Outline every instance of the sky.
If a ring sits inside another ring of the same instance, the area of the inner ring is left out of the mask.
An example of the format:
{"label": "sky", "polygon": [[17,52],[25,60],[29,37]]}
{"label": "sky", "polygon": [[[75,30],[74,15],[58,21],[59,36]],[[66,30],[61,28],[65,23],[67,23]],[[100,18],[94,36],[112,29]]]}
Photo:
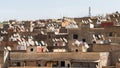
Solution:
{"label": "sky", "polygon": [[0,21],[8,20],[12,19],[21,20],[32,20],[43,19],[54,18],[71,17],[81,17],[88,16],[88,9],[90,5],[91,8],[91,15],[93,16],[98,15],[102,15],[108,13],[112,13],[118,11],[120,12],[120,0],[0,0]]}

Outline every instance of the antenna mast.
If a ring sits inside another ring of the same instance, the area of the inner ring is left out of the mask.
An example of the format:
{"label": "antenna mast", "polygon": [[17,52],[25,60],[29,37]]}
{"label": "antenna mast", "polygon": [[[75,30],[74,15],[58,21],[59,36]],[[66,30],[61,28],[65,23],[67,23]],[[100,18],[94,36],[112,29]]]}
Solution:
{"label": "antenna mast", "polygon": [[89,7],[89,17],[91,17],[91,7]]}

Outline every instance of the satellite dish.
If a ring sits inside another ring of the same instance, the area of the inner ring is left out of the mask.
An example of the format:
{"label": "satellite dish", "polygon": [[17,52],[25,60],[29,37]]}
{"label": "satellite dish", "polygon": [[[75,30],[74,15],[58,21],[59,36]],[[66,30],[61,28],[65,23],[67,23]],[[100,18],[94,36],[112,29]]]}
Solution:
{"label": "satellite dish", "polygon": [[10,52],[12,50],[10,46],[7,46],[7,48]]}

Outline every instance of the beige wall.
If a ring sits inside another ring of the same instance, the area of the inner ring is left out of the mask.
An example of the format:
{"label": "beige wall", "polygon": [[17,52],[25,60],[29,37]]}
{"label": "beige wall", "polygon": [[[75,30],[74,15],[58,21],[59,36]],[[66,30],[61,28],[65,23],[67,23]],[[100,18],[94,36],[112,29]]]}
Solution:
{"label": "beige wall", "polygon": [[[27,52],[36,53],[37,51],[37,46],[28,46],[27,48]],[[31,51],[32,50],[34,51]]]}
{"label": "beige wall", "polygon": [[85,39],[87,41],[85,42],[91,43],[91,35],[89,31],[89,28],[86,27],[88,26],[77,29],[77,28],[72,29],[68,29],[68,32],[69,36],[68,37],[69,41],[74,40],[76,39],[73,39],[73,35],[76,34],[78,35],[78,40],[81,41],[83,40],[81,39]]}
{"label": "beige wall", "polygon": [[101,67],[104,68],[117,68],[114,66],[103,66],[105,67]]}
{"label": "beige wall", "polygon": [[37,65],[36,61],[27,61],[26,64],[26,66],[37,66]]}
{"label": "beige wall", "polygon": [[109,52],[102,52],[101,54],[100,52],[100,57],[99,68],[102,68],[102,66],[109,66],[110,65]]}

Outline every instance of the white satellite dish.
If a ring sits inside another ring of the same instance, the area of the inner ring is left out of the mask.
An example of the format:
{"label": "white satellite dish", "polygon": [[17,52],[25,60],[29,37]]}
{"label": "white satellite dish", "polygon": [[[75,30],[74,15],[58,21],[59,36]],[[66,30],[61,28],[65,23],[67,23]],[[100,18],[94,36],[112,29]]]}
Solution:
{"label": "white satellite dish", "polygon": [[7,46],[7,48],[10,52],[12,50],[10,46]]}

